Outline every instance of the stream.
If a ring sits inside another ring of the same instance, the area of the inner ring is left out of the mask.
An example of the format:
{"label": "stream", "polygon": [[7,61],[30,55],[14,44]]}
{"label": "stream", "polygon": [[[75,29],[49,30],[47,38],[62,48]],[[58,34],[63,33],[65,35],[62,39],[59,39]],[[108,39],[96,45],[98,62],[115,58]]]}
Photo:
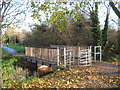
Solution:
{"label": "stream", "polygon": [[13,55],[17,54],[16,50],[8,47],[2,46],[0,47],[2,48],[7,52]]}

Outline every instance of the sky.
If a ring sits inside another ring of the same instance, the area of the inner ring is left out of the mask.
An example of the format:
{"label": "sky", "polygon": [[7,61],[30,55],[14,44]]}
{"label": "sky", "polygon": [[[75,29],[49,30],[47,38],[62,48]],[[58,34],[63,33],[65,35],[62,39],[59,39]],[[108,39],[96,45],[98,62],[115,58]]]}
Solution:
{"label": "sky", "polygon": [[[109,27],[110,27],[114,29],[118,30],[118,18],[117,15],[115,13],[112,8],[110,6]],[[102,8],[99,8],[99,20],[100,20],[100,24],[102,29],[104,27],[105,19],[106,19],[107,8],[104,6],[101,5],[100,7]],[[115,20],[113,21],[113,20]],[[116,21],[114,22],[114,21]]]}
{"label": "sky", "polygon": [[[39,24],[39,22],[31,17],[32,14],[31,11],[27,12],[27,15],[25,21],[23,21],[23,23],[20,24],[21,29],[26,29],[27,31],[30,31],[31,28],[30,28],[30,25],[32,25],[32,24],[37,23]],[[105,6],[101,4],[99,7],[99,21],[100,21],[100,25],[102,30],[104,26],[104,23],[105,23],[106,13],[107,10]],[[110,9],[109,25],[112,28],[117,30],[118,29],[118,25],[116,23],[118,23],[118,18],[112,9],[112,8]],[[43,22],[45,21],[45,18],[43,14],[42,19]],[[40,0],[43,1],[43,0]],[[114,21],[111,20],[114,20]],[[114,22],[114,21],[116,21]],[[115,23],[115,22],[117,22]],[[42,3],[43,3],[43,2]]]}

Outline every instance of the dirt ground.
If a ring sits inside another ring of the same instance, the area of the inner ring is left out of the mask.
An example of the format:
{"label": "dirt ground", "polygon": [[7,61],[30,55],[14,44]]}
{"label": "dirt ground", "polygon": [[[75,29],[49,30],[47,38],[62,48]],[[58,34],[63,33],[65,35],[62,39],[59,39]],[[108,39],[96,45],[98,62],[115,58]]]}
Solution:
{"label": "dirt ground", "polygon": [[92,65],[88,66],[84,66],[80,65],[82,66],[78,65],[76,65],[72,68],[80,70],[94,68],[92,67],[96,68],[96,71],[95,72],[102,74],[113,74],[120,75],[120,65],[116,65],[108,63],[102,62],[93,62]]}

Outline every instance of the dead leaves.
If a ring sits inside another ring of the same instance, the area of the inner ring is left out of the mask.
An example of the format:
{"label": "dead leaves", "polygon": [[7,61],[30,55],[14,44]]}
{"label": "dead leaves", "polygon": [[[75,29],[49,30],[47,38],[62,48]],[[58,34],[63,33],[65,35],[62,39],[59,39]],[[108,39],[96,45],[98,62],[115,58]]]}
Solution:
{"label": "dead leaves", "polygon": [[[119,77],[115,75],[101,75],[97,73],[99,72],[97,68],[93,67],[92,67],[90,68],[89,68],[81,70],[69,69],[71,70],[60,70],[56,71],[53,73],[45,76],[41,78],[35,78],[27,79],[27,80],[22,82],[22,83],[20,82],[16,82],[15,80],[15,83],[18,83],[17,87],[26,88],[107,88],[118,87],[119,83],[120,77]],[[11,87],[16,87],[13,81],[14,86],[11,85]]]}

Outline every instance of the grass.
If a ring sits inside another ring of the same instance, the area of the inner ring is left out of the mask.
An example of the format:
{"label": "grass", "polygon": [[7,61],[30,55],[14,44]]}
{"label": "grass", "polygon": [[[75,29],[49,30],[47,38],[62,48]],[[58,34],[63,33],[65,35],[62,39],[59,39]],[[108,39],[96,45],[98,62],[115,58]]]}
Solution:
{"label": "grass", "polygon": [[18,54],[19,53],[25,53],[25,46],[21,45],[9,44],[10,45],[5,45],[5,46],[16,50]]}

